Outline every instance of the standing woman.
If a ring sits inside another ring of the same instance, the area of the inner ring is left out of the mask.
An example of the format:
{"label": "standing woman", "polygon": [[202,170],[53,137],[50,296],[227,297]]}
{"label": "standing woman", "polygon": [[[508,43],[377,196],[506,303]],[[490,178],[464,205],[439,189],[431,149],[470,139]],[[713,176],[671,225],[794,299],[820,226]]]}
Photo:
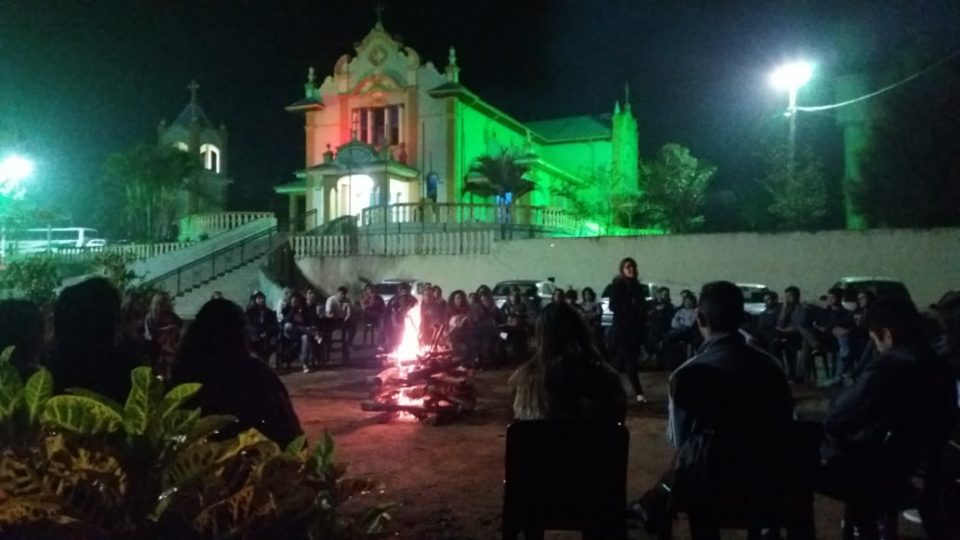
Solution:
{"label": "standing woman", "polygon": [[646,298],[637,276],[637,262],[628,256],[620,262],[618,275],[612,280],[610,306],[613,316],[612,332],[613,342],[614,365],[621,374],[627,376],[633,388],[638,403],[647,403],[639,379],[639,359],[642,347],[646,340]]}
{"label": "standing woman", "polygon": [[178,348],[182,325],[182,320],[174,313],[171,299],[168,293],[160,291],[154,294],[147,314],[144,321],[144,338],[154,343],[158,352],[158,364],[155,368],[157,372],[164,376],[168,375],[169,368]]}

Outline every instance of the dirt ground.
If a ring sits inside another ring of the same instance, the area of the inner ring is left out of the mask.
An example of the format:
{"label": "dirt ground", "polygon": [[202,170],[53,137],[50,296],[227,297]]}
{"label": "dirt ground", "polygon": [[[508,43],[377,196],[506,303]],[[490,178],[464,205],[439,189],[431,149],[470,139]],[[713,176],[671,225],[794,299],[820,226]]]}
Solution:
{"label": "dirt ground", "polygon": [[[384,414],[361,412],[360,401],[368,396],[370,387],[366,379],[379,371],[374,362],[357,355],[349,368],[335,367],[306,374],[295,372],[283,375],[304,429],[313,441],[326,429],[336,438],[338,457],[350,465],[350,475],[374,478],[384,486],[382,492],[361,497],[361,502],[395,502],[390,528],[395,538],[423,540],[491,540],[500,538],[500,527],[505,429],[510,420],[510,394],[506,383],[510,369],[478,373],[476,378],[479,400],[476,410],[451,425],[430,426]],[[664,437],[667,416],[666,371],[641,374],[650,404],[631,406],[627,421],[630,432],[630,455],[628,475],[628,497],[637,498],[660,476],[673,454]],[[840,538],[841,507],[834,501],[819,497],[816,502],[818,539]],[[825,399],[812,389],[795,388],[800,414],[812,417],[823,413]],[[922,538],[918,528],[900,523],[903,538]],[[547,538],[579,538],[572,533],[552,533]],[[682,524],[676,528],[676,538],[686,538],[686,527]],[[730,531],[724,538],[743,538],[743,534]],[[631,538],[649,538],[639,531],[631,531]]]}

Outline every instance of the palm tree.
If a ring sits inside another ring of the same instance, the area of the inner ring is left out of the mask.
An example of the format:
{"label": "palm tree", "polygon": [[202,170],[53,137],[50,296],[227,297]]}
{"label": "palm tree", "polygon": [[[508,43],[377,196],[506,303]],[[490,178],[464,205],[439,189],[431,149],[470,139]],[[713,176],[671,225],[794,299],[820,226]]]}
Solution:
{"label": "palm tree", "polygon": [[[108,198],[112,195],[119,196],[122,216],[115,216],[130,235],[151,240],[158,240],[165,237],[170,222],[173,218],[174,204],[181,193],[193,193],[199,189],[195,178],[201,167],[199,157],[171,147],[142,144],[128,151],[111,154],[104,163],[101,184]],[[104,210],[115,210],[108,205]]]}
{"label": "palm tree", "polygon": [[505,149],[500,155],[496,156],[487,155],[478,157],[469,168],[464,184],[463,192],[483,197],[495,196],[498,207],[498,222],[501,226],[501,236],[505,239],[510,220],[510,210],[513,202],[534,190],[535,184],[524,177],[529,170],[527,166],[518,162],[514,154]]}

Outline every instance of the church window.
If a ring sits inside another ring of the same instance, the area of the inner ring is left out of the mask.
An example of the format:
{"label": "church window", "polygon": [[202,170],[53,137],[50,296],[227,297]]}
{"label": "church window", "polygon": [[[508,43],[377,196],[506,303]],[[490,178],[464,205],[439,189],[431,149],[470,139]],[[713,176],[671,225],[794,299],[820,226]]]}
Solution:
{"label": "church window", "polygon": [[177,142],[173,144],[173,147],[177,149],[185,152],[189,151],[188,145],[186,143],[182,142]]}
{"label": "church window", "polygon": [[353,109],[351,119],[351,127],[353,135],[359,140],[366,143],[379,146],[388,145],[393,146],[402,143],[402,133],[401,129],[402,117],[402,105],[392,105],[384,107],[359,108]]}
{"label": "church window", "polygon": [[200,148],[201,156],[203,160],[203,164],[204,168],[219,174],[221,172],[220,151],[216,146],[209,144],[203,144]]}

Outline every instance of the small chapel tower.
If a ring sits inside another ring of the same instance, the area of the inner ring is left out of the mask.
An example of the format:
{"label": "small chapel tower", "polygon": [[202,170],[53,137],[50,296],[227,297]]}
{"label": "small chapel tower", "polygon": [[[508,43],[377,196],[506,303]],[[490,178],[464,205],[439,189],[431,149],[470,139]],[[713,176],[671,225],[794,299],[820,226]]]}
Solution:
{"label": "small chapel tower", "polygon": [[614,110],[611,120],[612,126],[612,139],[611,143],[612,157],[612,171],[615,177],[621,181],[623,185],[634,189],[639,187],[638,129],[636,120],[632,112],[630,100],[629,85],[624,86],[624,104],[622,108],[619,100],[615,103]]}
{"label": "small chapel tower", "polygon": [[228,175],[228,134],[225,125],[215,126],[206,115],[198,103],[197,96],[199,86],[194,80],[187,87],[190,92],[190,102],[169,126],[162,119],[158,127],[158,141],[160,145],[172,146],[181,150],[200,156],[202,169],[195,187],[184,191],[177,209],[177,218],[196,213],[219,212],[224,210],[226,205],[226,190],[231,181]]}

